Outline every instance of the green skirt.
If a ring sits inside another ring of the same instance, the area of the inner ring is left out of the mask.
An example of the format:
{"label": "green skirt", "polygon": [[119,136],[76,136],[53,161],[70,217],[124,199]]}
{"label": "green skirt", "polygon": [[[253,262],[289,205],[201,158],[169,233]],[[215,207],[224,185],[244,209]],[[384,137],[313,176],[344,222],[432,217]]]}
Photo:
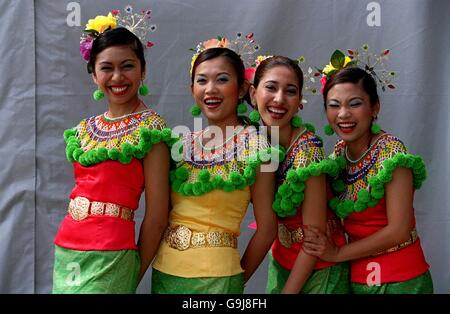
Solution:
{"label": "green skirt", "polygon": [[[350,287],[349,268],[347,263],[340,263],[336,265],[318,270],[314,270],[311,275],[305,283],[300,292],[302,294],[346,294],[350,293]],[[275,294],[280,294],[289,276],[290,271],[279,264],[272,256],[269,252],[268,279],[266,293]]]}
{"label": "green skirt", "polygon": [[429,271],[428,271],[423,274],[415,278],[402,282],[385,283],[378,286],[369,286],[365,284],[353,283],[351,285],[352,292],[355,294],[433,294],[433,285],[431,275]]}
{"label": "green skirt", "polygon": [[134,250],[102,251],[82,251],[67,249],[55,245],[55,256],[53,276],[53,293],[58,294],[67,293],[71,294],[82,293],[135,293],[137,286],[140,267],[140,260],[138,251]]}
{"label": "green skirt", "polygon": [[242,294],[244,289],[244,278],[243,273],[231,276],[219,277],[184,278],[167,274],[159,271],[154,268],[153,267],[152,272],[151,293],[154,294]]}

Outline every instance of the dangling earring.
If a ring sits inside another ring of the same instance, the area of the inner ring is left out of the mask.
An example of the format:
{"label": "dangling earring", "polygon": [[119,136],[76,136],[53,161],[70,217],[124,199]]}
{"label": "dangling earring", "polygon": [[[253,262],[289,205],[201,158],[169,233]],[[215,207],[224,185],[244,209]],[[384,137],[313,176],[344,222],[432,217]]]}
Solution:
{"label": "dangling earring", "polygon": [[261,116],[257,109],[257,105],[255,102],[254,110],[249,114],[249,118],[253,125],[259,124],[259,122],[261,118]]}
{"label": "dangling earring", "polygon": [[139,95],[143,96],[147,96],[149,93],[149,89],[148,85],[143,82],[142,82],[141,86],[140,86],[138,91]]}
{"label": "dangling earring", "polygon": [[93,97],[95,101],[99,101],[105,97],[105,96],[104,92],[100,89],[98,89],[93,92]]}
{"label": "dangling earring", "polygon": [[259,123],[259,122],[261,118],[261,117],[258,111],[257,110],[253,110],[249,115],[249,118],[252,123],[255,124]]}
{"label": "dangling earring", "polygon": [[201,115],[201,111],[200,107],[196,104],[195,104],[191,107],[190,111],[192,116],[197,117]]}
{"label": "dangling earring", "polygon": [[301,117],[295,115],[295,117],[294,115],[290,121],[291,126],[295,127],[293,128],[298,128],[302,126],[303,122]]}
{"label": "dangling earring", "polygon": [[330,136],[334,134],[334,131],[332,127],[328,124],[326,125],[325,125],[324,129],[324,133],[328,136]]}
{"label": "dangling earring", "polygon": [[381,128],[375,121],[377,120],[377,116],[374,116],[372,122],[371,126],[370,130],[371,128],[371,133],[374,134],[379,134],[381,132]]}
{"label": "dangling earring", "polygon": [[238,105],[236,110],[238,114],[243,114],[247,112],[247,107],[242,100],[241,98],[239,105],[238,103]]}

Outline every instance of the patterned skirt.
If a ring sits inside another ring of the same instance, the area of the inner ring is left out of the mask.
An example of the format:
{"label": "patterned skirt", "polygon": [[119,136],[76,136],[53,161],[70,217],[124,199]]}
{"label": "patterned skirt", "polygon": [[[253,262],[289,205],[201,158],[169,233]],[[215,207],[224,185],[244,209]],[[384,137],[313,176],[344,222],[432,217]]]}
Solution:
{"label": "patterned skirt", "polygon": [[140,260],[138,251],[134,250],[100,251],[82,251],[67,249],[55,245],[55,256],[53,276],[53,294],[59,294],[66,293],[70,294],[83,293],[103,294],[112,293],[135,293],[137,286],[140,267]]}
{"label": "patterned skirt", "polygon": [[159,271],[153,268],[152,273],[151,293],[154,294],[242,294],[244,289],[244,278],[243,273],[231,276],[219,277],[184,278],[167,274]]}
{"label": "patterned skirt", "polygon": [[[318,270],[314,270],[302,288],[299,294],[346,294],[350,293],[350,285],[349,268],[347,263],[340,263],[333,266]],[[273,294],[280,294],[290,274],[290,271],[282,266],[274,259],[269,252],[268,279],[266,293]]]}
{"label": "patterned skirt", "polygon": [[357,294],[433,294],[433,285],[431,275],[429,271],[428,271],[423,274],[415,278],[402,282],[385,283],[380,285],[369,286],[365,284],[355,283],[351,284],[352,293]]}

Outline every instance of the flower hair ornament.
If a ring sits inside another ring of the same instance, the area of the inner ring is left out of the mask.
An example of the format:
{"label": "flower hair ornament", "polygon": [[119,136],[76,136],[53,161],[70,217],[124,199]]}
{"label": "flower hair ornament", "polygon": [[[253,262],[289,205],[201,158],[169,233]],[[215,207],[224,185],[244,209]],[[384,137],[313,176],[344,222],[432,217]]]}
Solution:
{"label": "flower hair ornament", "polygon": [[[383,92],[387,89],[395,89],[393,82],[397,72],[386,69],[386,62],[390,53],[390,49],[384,49],[380,54],[369,52],[369,48],[368,44],[363,44],[360,49],[348,49],[347,51],[348,55],[346,55],[340,50],[335,50],[330,59],[330,62],[322,69],[317,69],[322,76],[320,80],[322,87],[321,91],[323,92],[324,87],[328,79],[340,70],[348,67],[355,66],[360,68],[367,72],[378,84]],[[371,128],[372,133],[377,134],[382,130],[373,120]],[[329,125],[325,125],[325,134],[331,135],[335,132],[333,130]]]}
{"label": "flower hair ornament", "polygon": [[[80,38],[80,53],[84,60],[89,63],[93,42],[103,34],[109,30],[122,27],[127,29],[137,37],[138,37],[144,47],[149,48],[154,45],[151,41],[146,41],[147,33],[156,31],[156,25],[148,23],[151,17],[151,10],[143,10],[138,13],[133,13],[133,8],[129,5],[124,8],[123,13],[119,10],[113,10],[106,16],[99,15],[93,19],[89,19],[83,34]],[[139,93],[142,97],[148,95],[149,91],[148,85],[142,83],[139,89]],[[93,94],[93,98],[98,101],[104,98],[104,92],[98,88]],[[89,65],[88,67],[88,71],[90,74]]]}
{"label": "flower hair ornament", "polygon": [[[220,36],[199,43],[195,49],[189,49],[194,52],[191,60],[190,73],[192,75],[193,66],[200,53],[211,48],[228,48],[238,54],[243,62],[245,69],[245,79],[248,79],[254,65],[254,55],[260,50],[260,46],[255,42],[253,33],[249,33],[244,36],[242,32],[237,32],[235,40],[230,40],[226,37]],[[191,107],[191,114],[198,117],[201,113],[200,107],[196,104]],[[237,107],[237,112],[240,114],[246,113],[247,109],[246,105],[241,101]]]}
{"label": "flower hair ornament", "polygon": [[89,61],[93,41],[106,31],[120,27],[126,28],[140,39],[144,47],[149,48],[154,45],[151,41],[146,41],[147,33],[156,31],[156,25],[148,23],[151,17],[151,10],[143,10],[139,13],[133,13],[133,8],[129,5],[124,8],[123,14],[120,10],[113,10],[106,16],[97,16],[93,19],[89,19],[83,34],[80,39],[80,53],[85,61]]}
{"label": "flower hair ornament", "polygon": [[357,66],[364,70],[373,77],[376,82],[380,85],[383,92],[386,90],[386,87],[390,89],[396,89],[392,82],[396,75],[395,71],[386,70],[386,64],[390,51],[389,49],[385,49],[379,54],[369,52],[369,48],[368,44],[364,44],[360,49],[347,49],[348,55],[346,55],[340,50],[335,50],[330,59],[330,63],[326,65],[323,69],[319,70],[322,77],[320,81],[322,86],[322,92],[325,84],[328,79],[337,72],[342,69],[351,66]]}

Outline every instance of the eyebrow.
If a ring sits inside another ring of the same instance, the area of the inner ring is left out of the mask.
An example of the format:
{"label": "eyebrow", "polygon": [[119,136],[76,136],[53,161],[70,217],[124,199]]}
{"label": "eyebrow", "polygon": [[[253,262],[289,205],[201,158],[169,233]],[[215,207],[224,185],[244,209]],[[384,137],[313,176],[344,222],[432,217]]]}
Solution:
{"label": "eyebrow", "polygon": [[[279,83],[278,81],[271,80],[263,82],[266,83],[279,84]],[[294,88],[299,89],[297,85],[293,84],[288,84],[288,87],[296,87]]]}
{"label": "eyebrow", "polygon": [[[216,75],[217,76],[224,75],[224,74],[229,76],[231,75],[227,72],[221,72]],[[197,76],[207,76],[207,75],[202,73],[198,73],[198,74],[195,75]]]}
{"label": "eyebrow", "polygon": [[[121,64],[123,64],[127,62],[136,62],[136,60],[132,59],[127,59],[121,62]],[[113,62],[106,61],[102,61],[98,63],[101,65],[102,64],[111,65],[112,63]]]}

